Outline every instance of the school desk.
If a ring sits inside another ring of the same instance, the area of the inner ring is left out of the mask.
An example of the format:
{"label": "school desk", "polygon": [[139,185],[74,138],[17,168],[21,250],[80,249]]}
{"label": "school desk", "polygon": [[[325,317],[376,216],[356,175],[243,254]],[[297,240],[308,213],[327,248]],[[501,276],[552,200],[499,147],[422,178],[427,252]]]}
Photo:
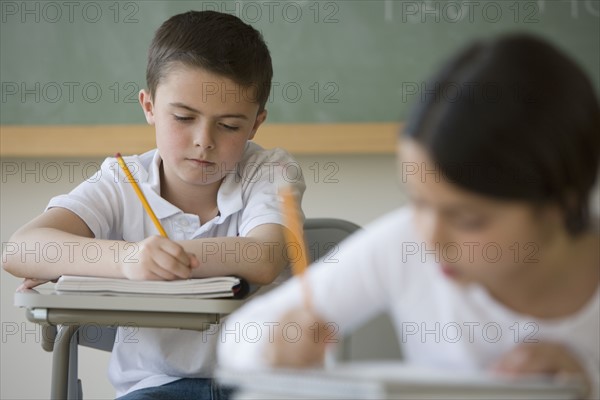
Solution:
{"label": "school desk", "polygon": [[58,293],[51,289],[38,289],[15,293],[14,305],[26,309],[26,317],[30,321],[43,326],[42,345],[46,351],[53,351],[51,388],[51,399],[66,399],[68,392],[68,381],[71,339],[80,327],[90,323],[99,326],[123,326],[188,329],[201,331],[209,328],[210,324],[219,323],[221,317],[232,312],[243,304],[244,300],[232,299],[202,299],[166,297],[162,295],[103,295],[91,293]]}

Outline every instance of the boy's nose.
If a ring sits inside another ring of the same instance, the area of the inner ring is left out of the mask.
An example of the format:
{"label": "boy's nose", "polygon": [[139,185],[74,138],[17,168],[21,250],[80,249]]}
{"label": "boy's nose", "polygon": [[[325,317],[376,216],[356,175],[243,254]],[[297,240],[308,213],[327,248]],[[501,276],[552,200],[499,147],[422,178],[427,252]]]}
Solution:
{"label": "boy's nose", "polygon": [[213,149],[215,146],[213,135],[212,128],[208,126],[200,126],[194,133],[193,143],[195,147],[201,147],[205,149]]}

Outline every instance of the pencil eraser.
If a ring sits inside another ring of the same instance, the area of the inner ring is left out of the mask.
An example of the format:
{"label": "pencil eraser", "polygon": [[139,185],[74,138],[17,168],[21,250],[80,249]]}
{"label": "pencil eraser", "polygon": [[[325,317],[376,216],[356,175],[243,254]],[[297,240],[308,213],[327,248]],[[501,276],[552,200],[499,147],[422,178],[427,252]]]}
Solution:
{"label": "pencil eraser", "polygon": [[115,157],[118,158],[122,157],[121,156],[121,153],[117,152],[119,153],[116,153]]}

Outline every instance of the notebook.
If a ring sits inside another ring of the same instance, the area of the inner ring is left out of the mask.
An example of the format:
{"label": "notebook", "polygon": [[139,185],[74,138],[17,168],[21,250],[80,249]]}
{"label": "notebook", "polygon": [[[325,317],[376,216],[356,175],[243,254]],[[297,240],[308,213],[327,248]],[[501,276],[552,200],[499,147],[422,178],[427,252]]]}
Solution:
{"label": "notebook", "polygon": [[357,362],[341,364],[329,369],[311,369],[303,370],[281,369],[254,371],[217,370],[216,377],[222,384],[239,387],[238,400],[255,398],[268,399],[282,398],[301,399],[426,399],[430,400],[455,399],[465,400],[554,399],[564,400],[581,398],[583,391],[582,381],[575,379],[557,381],[545,376],[532,376],[517,378],[510,378],[484,373],[468,373],[438,370],[412,366],[398,362]]}
{"label": "notebook", "polygon": [[245,295],[248,286],[242,279],[230,276],[168,281],[138,281],[126,279],[75,276],[62,276],[55,285],[55,290],[59,292],[92,292],[106,294],[126,293],[131,294],[146,294],[201,298],[238,297]]}

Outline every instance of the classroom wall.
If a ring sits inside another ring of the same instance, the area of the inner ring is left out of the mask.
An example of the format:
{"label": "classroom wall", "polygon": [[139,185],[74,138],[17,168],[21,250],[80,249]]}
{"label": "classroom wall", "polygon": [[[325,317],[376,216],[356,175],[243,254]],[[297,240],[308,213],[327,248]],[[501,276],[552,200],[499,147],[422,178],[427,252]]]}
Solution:
{"label": "classroom wall", "polygon": [[[303,204],[307,217],[331,217],[342,218],[363,225],[403,203],[404,197],[396,180],[394,156],[307,156],[297,157],[305,174],[307,189]],[[100,159],[5,159],[1,161],[2,177],[0,183],[0,241],[5,244],[16,229],[42,211],[51,196],[67,192],[79,182],[83,176],[91,174],[95,166],[99,165]],[[37,326],[25,319],[24,310],[12,307],[14,291],[21,281],[2,271],[0,275],[0,282],[2,339],[0,343],[0,399],[48,399],[50,384],[51,354],[43,351],[40,344],[41,332]],[[111,398],[115,393],[106,378],[109,353],[83,348],[80,352],[80,377],[84,383],[85,398]],[[381,319],[351,340],[351,352],[356,357],[362,358],[369,353],[382,356],[394,355],[394,336],[387,321]],[[369,335],[378,335],[378,340],[368,340]]]}

